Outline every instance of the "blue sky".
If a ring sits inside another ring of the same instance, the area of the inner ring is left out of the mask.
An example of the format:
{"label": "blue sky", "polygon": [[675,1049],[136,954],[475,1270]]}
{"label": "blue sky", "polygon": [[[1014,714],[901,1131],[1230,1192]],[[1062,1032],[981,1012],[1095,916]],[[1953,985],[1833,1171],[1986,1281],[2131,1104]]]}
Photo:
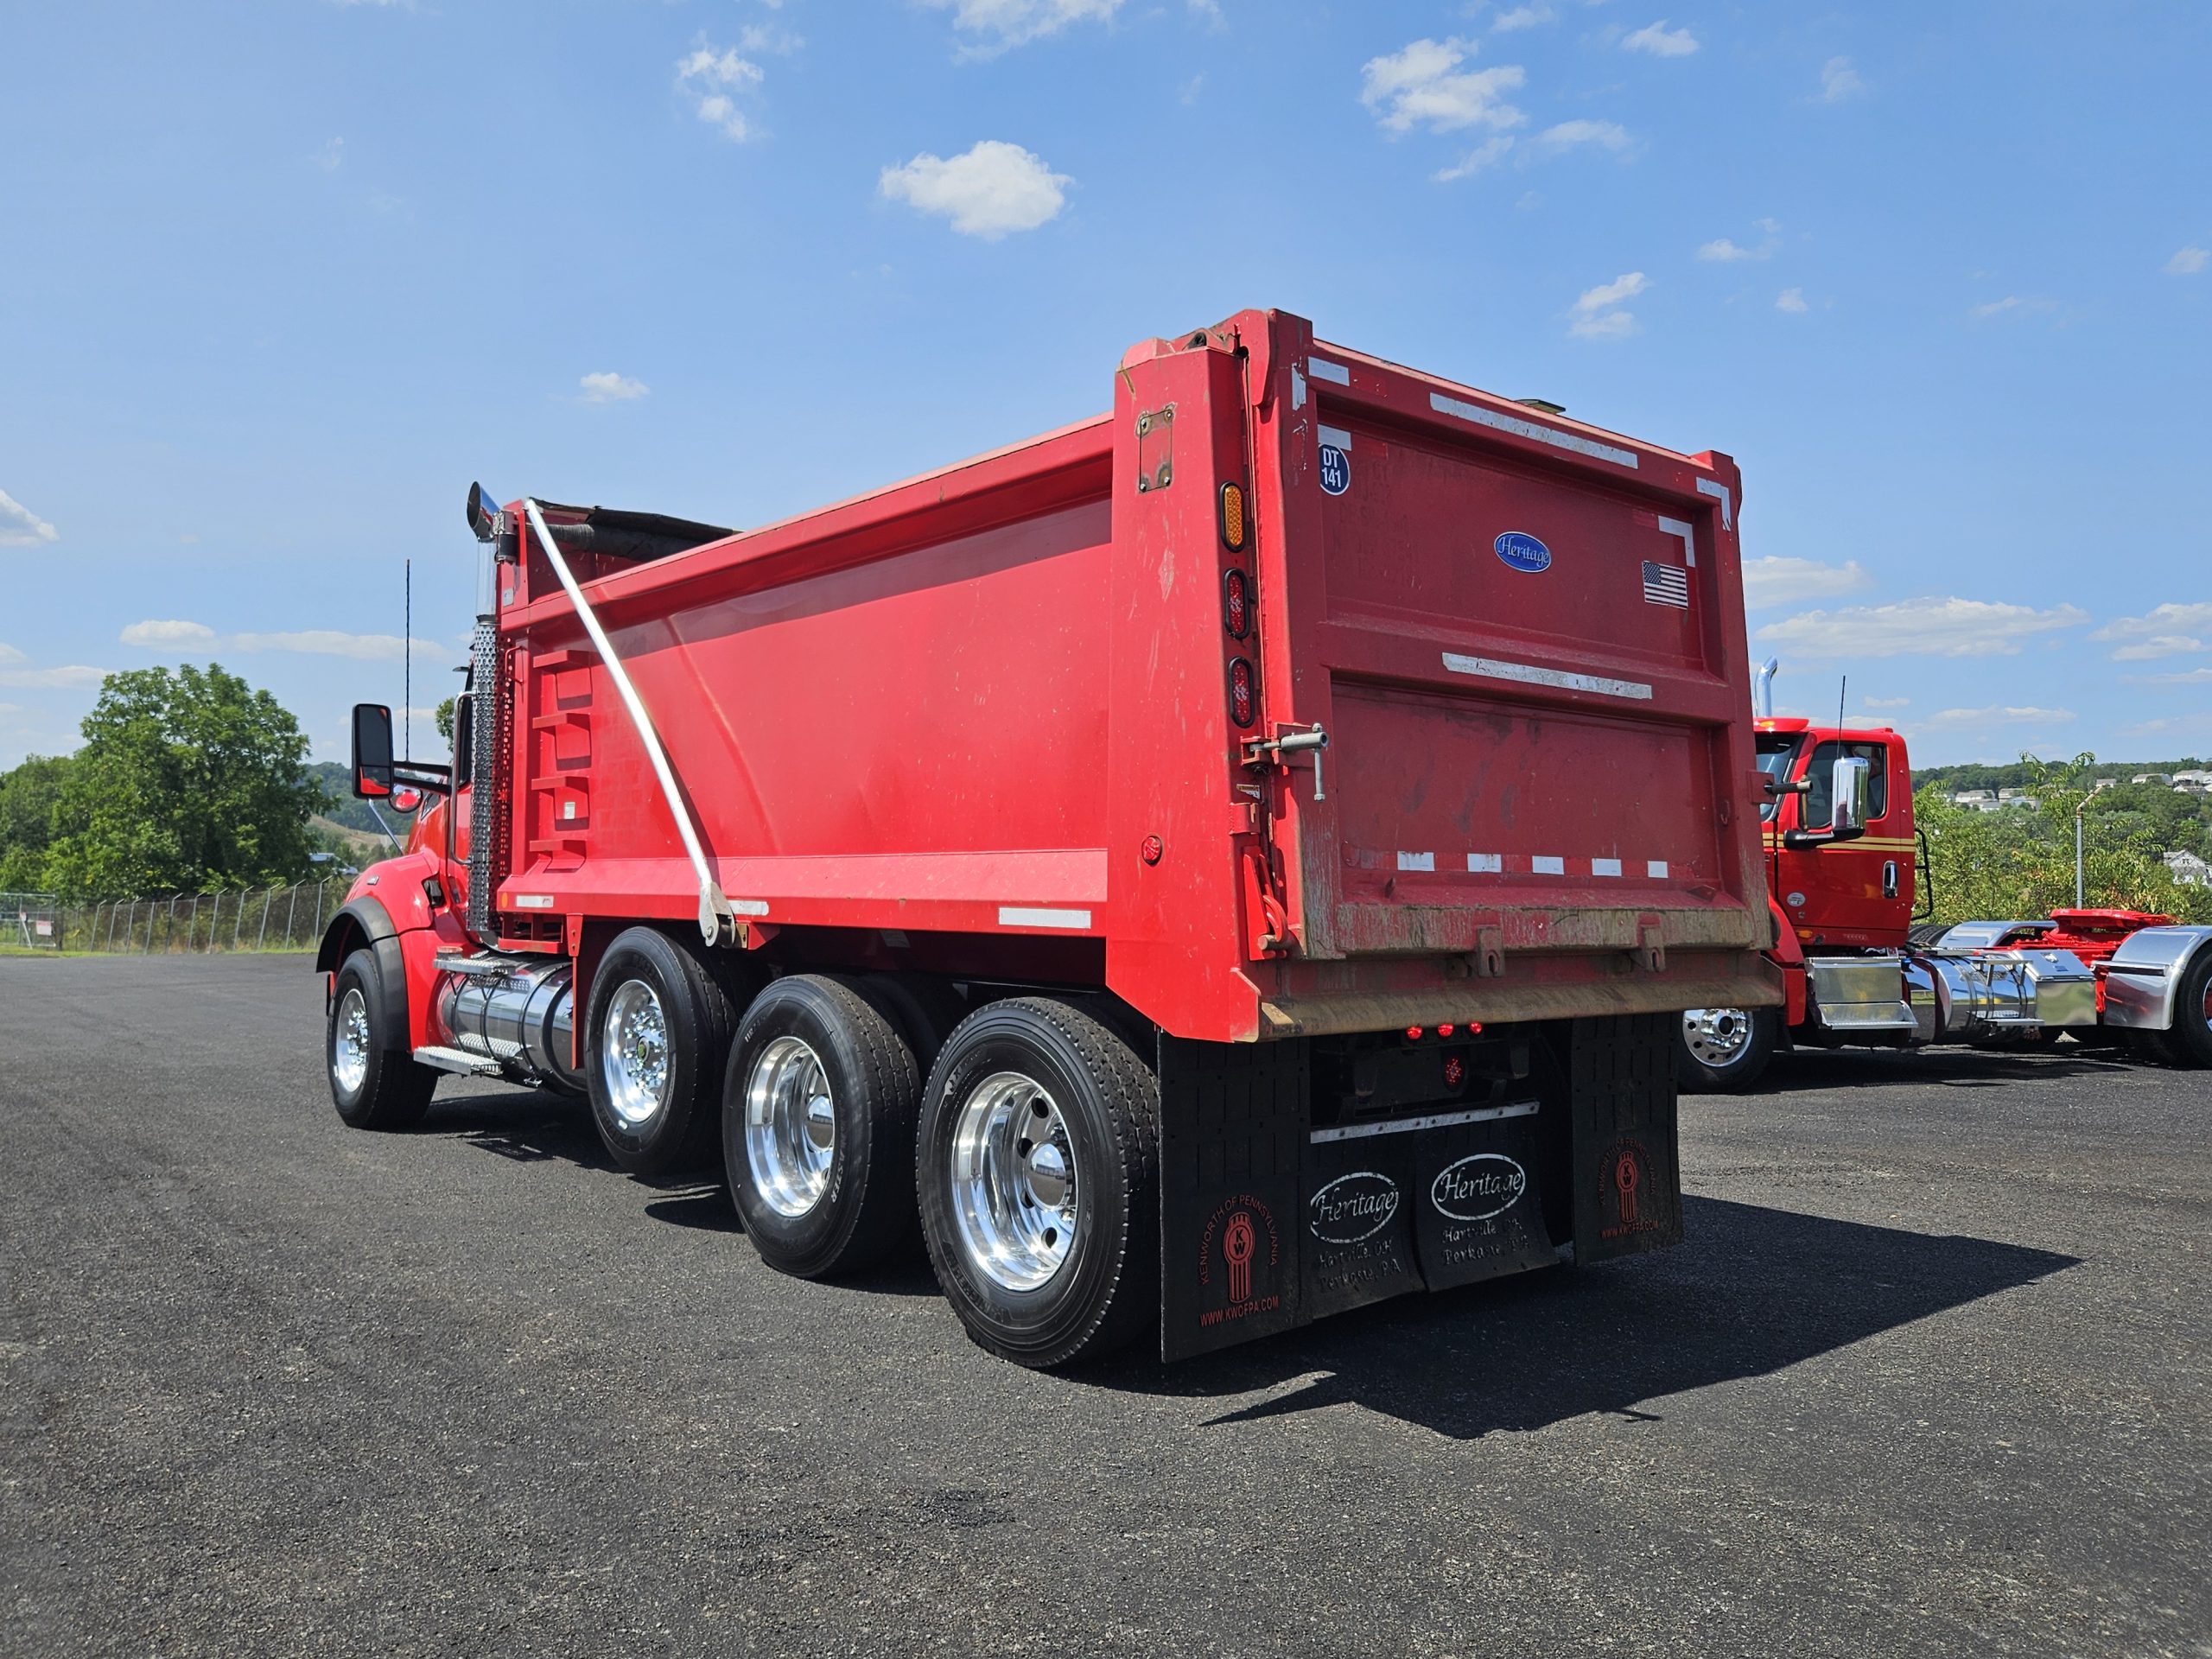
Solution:
{"label": "blue sky", "polygon": [[461,505],[467,483],[750,525],[1097,411],[1123,347],[1255,304],[1302,311],[1326,337],[1683,449],[1723,448],[1743,465],[1755,653],[1780,652],[1784,708],[1833,709],[1844,672],[1853,715],[1900,724],[1925,762],[2094,750],[2111,760],[2212,753],[2212,8],[2196,3],[1700,6],[1676,0],[1325,4],[1300,0],[416,0],[85,3],[0,9],[0,763],[72,747],[102,671],[213,657],[283,698],[332,759],[357,697],[400,702],[401,559],[415,558],[417,705],[448,689],[474,593]]}

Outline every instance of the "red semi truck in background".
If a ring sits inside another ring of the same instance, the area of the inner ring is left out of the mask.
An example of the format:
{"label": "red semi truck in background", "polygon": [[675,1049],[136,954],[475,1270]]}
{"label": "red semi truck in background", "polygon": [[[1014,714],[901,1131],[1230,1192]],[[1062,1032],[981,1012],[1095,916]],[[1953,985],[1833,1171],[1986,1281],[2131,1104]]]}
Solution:
{"label": "red semi truck in background", "polygon": [[[1770,689],[1777,664],[1770,658],[1758,673],[1757,754],[1770,794],[1763,810],[1776,943],[1770,956],[1783,975],[1786,998],[1777,1008],[1699,1007],[1684,1011],[1677,1041],[1677,1067],[1684,1088],[1727,1091],[1750,1087],[1781,1046],[1908,1046],[1939,1043],[2013,1044],[2072,1033],[2081,1041],[2121,1044],[2179,1066],[2212,1066],[2212,927],[2171,925],[2170,917],[2126,909],[2059,909],[2048,919],[1915,925],[1935,910],[1924,849],[1915,819],[1910,757],[1904,735],[1886,727],[1829,727],[1770,715]],[[1839,764],[1863,763],[1866,801],[1848,805],[1841,834],[1833,823]]]}
{"label": "red semi truck in background", "polygon": [[1672,1041],[1685,1006],[1779,1002],[1768,929],[1730,459],[1672,452],[1319,340],[1299,317],[1256,310],[1129,351],[1115,372],[1110,414],[747,534],[675,518],[470,496],[488,579],[450,767],[394,763],[387,709],[356,709],[356,789],[427,791],[407,852],[363,873],[323,942],[330,1085],[349,1124],[397,1128],[420,1118],[438,1077],[457,1071],[582,1092],[613,1159],[642,1173],[720,1155],[747,1235],[769,1266],[809,1277],[853,1271],[919,1230],[942,1287],[979,1344],[1033,1366],[1100,1352],[1156,1325],[1165,1358],[1220,1346],[1402,1292],[1673,1244],[1681,1229]]}

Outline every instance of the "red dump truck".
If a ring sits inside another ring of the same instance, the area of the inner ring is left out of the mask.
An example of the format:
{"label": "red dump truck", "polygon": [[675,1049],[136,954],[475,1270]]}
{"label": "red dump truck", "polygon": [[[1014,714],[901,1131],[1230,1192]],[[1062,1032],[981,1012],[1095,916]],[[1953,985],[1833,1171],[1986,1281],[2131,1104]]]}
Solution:
{"label": "red dump truck", "polygon": [[367,1128],[412,1123],[446,1072],[580,1092],[616,1163],[661,1172],[719,1155],[747,1236],[769,1266],[807,1277],[848,1274],[919,1233],[942,1287],[975,1340],[1017,1363],[1054,1366],[1154,1330],[1172,1359],[1397,1294],[1671,1245],[1681,1235],[1672,1036],[1686,1006],[1777,1002],[1762,862],[1731,460],[1675,453],[1319,340],[1297,316],[1252,310],[1125,355],[1108,414],[783,523],[742,533],[675,518],[470,494],[487,582],[451,766],[395,763],[386,709],[356,709],[356,788],[427,793],[408,852],[364,873],[322,944],[330,1082],[341,1116]]}

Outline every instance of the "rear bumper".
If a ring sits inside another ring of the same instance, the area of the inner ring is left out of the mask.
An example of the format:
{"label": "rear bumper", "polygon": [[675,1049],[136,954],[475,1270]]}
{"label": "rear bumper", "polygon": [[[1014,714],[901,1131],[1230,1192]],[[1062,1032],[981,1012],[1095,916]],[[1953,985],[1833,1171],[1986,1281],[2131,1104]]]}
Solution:
{"label": "rear bumper", "polygon": [[1283,964],[1261,1001],[1262,1039],[1354,1033],[1442,1021],[1513,1022],[1676,1012],[1688,1007],[1779,1006],[1783,1001],[1783,970],[1756,950],[1668,950],[1656,971],[1626,950],[1598,956],[1504,954],[1502,973],[1484,976],[1479,958],[1459,957]]}

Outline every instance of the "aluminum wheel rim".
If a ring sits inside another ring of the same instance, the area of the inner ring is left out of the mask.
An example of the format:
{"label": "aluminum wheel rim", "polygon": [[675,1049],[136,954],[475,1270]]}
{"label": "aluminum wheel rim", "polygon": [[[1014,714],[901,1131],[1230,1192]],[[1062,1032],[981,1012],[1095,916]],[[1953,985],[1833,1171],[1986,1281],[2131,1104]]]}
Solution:
{"label": "aluminum wheel rim", "polygon": [[827,1189],[836,1150],[835,1103],[821,1059],[802,1039],[786,1035],[775,1038],[755,1060],[747,1080],[745,1102],[747,1151],[752,1184],[762,1200],[781,1215],[794,1217],[809,1213]]}
{"label": "aluminum wheel rim", "polygon": [[349,987],[339,1005],[335,1022],[331,1064],[334,1077],[348,1095],[359,1091],[365,1083],[368,1065],[370,1034],[365,1000],[359,988]]}
{"label": "aluminum wheel rim", "polygon": [[610,1000],[603,1027],[601,1046],[602,1068],[611,1108],[625,1125],[636,1126],[650,1121],[664,1108],[671,1082],[667,1025],[660,1001],[652,987],[639,979],[623,982]]}
{"label": "aluminum wheel rim", "polygon": [[968,1094],[957,1119],[950,1155],[953,1205],[963,1248],[978,1270],[1008,1291],[1031,1291],[1042,1287],[1063,1268],[1071,1252],[1079,1218],[1080,1173],[1067,1122],[1047,1090],[1033,1078],[1016,1072],[999,1072],[984,1078]]}
{"label": "aluminum wheel rim", "polygon": [[1682,1015],[1685,1039],[1690,1054],[1700,1064],[1715,1070],[1724,1069],[1741,1060],[1749,1048],[1753,1020],[1749,1011],[1738,1008],[1704,1008],[1686,1010]]}

